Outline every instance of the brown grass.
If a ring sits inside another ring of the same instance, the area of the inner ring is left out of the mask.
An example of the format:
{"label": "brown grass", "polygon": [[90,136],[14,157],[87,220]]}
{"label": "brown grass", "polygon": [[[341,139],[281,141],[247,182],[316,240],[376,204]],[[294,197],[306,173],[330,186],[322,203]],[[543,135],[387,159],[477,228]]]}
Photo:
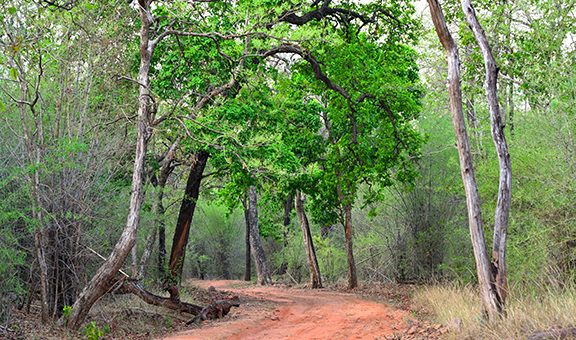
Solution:
{"label": "brown grass", "polygon": [[[522,339],[536,331],[567,327],[576,325],[576,288],[553,289],[540,286],[529,289],[515,288],[510,291],[507,309],[507,317],[494,323],[488,324],[480,318],[480,303],[477,291],[469,286],[460,286],[447,284],[425,287],[416,292],[413,301],[416,309],[422,310],[430,314],[436,321],[453,326],[453,330],[447,335],[447,339]],[[461,327],[456,325],[461,321]]]}

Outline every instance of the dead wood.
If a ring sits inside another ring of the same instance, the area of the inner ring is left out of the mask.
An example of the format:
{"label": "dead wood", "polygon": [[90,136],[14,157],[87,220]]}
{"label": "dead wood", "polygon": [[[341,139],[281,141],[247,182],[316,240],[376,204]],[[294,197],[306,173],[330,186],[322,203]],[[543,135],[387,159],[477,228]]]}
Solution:
{"label": "dead wood", "polygon": [[144,289],[138,281],[130,280],[124,280],[122,285],[115,293],[130,293],[137,296],[147,303],[152,305],[159,306],[193,315],[199,315],[204,309],[203,307],[181,301],[178,299],[173,299],[156,295]]}

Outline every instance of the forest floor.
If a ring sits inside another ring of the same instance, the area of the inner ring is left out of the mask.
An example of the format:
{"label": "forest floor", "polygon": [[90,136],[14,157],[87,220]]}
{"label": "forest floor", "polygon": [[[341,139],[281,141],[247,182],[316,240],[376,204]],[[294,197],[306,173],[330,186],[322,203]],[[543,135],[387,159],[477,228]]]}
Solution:
{"label": "forest floor", "polygon": [[205,288],[213,287],[219,291],[226,291],[238,296],[241,303],[240,307],[232,309],[229,315],[220,320],[205,321],[201,327],[177,333],[164,338],[168,340],[203,339],[419,339],[436,338],[447,332],[446,327],[418,321],[411,312],[381,300],[391,298],[401,305],[402,296],[391,297],[359,290],[353,293],[321,289],[317,290],[294,288],[283,286],[257,286],[241,281],[220,281],[193,281],[192,284]]}
{"label": "forest floor", "polygon": [[9,326],[12,332],[7,334],[4,329],[0,329],[0,338],[15,339],[90,339],[87,329],[93,323],[93,330],[106,330],[102,335],[102,340],[123,339],[161,339],[174,340],[197,339],[416,339],[436,339],[447,335],[448,327],[425,320],[430,318],[424,308],[413,309],[412,297],[419,286],[376,283],[362,283],[360,287],[351,291],[337,285],[329,288],[312,290],[302,285],[292,287],[288,285],[258,286],[251,282],[227,280],[208,281],[190,280],[184,283],[181,291],[184,300],[206,305],[215,297],[207,288],[214,287],[221,296],[237,296],[241,306],[232,308],[229,314],[221,319],[209,320],[188,325],[190,316],[147,304],[132,295],[106,295],[92,308],[85,327],[79,332],[69,331],[63,328],[41,324],[39,317],[40,307],[34,302],[29,313],[13,309],[13,322]]}

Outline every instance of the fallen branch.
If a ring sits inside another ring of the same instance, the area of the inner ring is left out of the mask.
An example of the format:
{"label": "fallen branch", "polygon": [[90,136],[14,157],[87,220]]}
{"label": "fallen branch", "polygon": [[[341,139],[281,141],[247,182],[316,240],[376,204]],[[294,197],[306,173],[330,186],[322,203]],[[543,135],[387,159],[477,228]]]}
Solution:
{"label": "fallen branch", "polygon": [[122,286],[117,291],[117,293],[130,293],[135,295],[142,299],[145,302],[149,304],[187,313],[193,315],[198,315],[205,309],[201,306],[200,306],[184,302],[177,299],[173,299],[156,295],[144,289],[138,281],[128,279],[123,281]]}

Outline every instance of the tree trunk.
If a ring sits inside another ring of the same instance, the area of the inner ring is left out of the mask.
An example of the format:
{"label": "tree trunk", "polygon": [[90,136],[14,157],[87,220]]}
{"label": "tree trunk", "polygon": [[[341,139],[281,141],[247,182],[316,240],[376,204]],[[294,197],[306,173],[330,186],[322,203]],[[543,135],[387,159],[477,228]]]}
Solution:
{"label": "tree trunk", "polygon": [[484,31],[476,17],[474,8],[469,0],[462,0],[461,4],[468,23],[474,34],[483,56],[486,74],[485,85],[486,94],[489,106],[492,137],[494,142],[499,162],[499,186],[495,217],[492,256],[492,269],[494,273],[495,287],[498,299],[498,308],[500,312],[504,311],[507,289],[506,250],[507,231],[509,222],[509,215],[511,200],[511,179],[512,175],[510,157],[504,130],[501,111],[498,100],[497,85],[498,69],[488,41]]}
{"label": "tree trunk", "polygon": [[184,195],[182,201],[174,235],[169,263],[170,276],[167,289],[172,299],[179,299],[179,294],[177,286],[181,277],[185,254],[186,246],[188,242],[190,228],[199,195],[202,177],[209,155],[207,151],[199,151],[194,156],[193,162],[188,177]]}
{"label": "tree trunk", "polygon": [[358,285],[357,273],[355,263],[353,252],[353,241],[352,212],[352,208],[351,204],[347,203],[344,206],[344,212],[345,222],[344,226],[345,236],[345,245],[347,257],[348,267],[348,288],[351,289],[356,288]]}
{"label": "tree trunk", "polygon": [[[346,198],[342,189],[341,184],[337,184],[337,191],[341,206],[342,206],[344,215],[345,248],[346,250],[348,266],[348,289],[352,289],[358,286],[357,274],[354,257],[353,250],[353,237],[352,214],[352,206]],[[341,176],[339,172],[337,172],[337,177],[339,180]]]}
{"label": "tree trunk", "polygon": [[48,267],[46,262],[45,253],[46,253],[42,235],[41,230],[35,231],[35,240],[36,256],[39,264],[40,280],[41,306],[41,316],[42,322],[46,323],[49,318],[48,288]]}
{"label": "tree trunk", "polygon": [[[148,141],[151,136],[150,122],[153,118],[154,112],[154,106],[149,87],[149,76],[150,62],[153,48],[150,43],[149,34],[150,22],[148,16],[149,7],[147,2],[141,1],[139,12],[141,21],[140,40],[140,64],[138,77],[139,91],[138,128],[132,182],[132,191],[126,225],[112,252],[108,258],[97,271],[92,279],[80,294],[73,306],[67,324],[68,328],[78,329],[81,325],[93,304],[108,291],[116,274],[123,264],[135,242],[140,218],[140,210],[143,199],[142,195],[145,159]],[[61,319],[59,323],[63,324],[65,320]]]}
{"label": "tree trunk", "polygon": [[304,204],[304,197],[298,190],[296,193],[296,202],[295,206],[297,215],[301,226],[308,263],[310,274],[310,280],[312,288],[322,288],[322,284],[320,271],[312,238],[310,229],[309,222],[305,213]]}
{"label": "tree trunk", "polygon": [[491,320],[495,319],[500,314],[497,294],[493,285],[492,267],[488,257],[483,230],[483,225],[479,195],[474,173],[469,140],[467,135],[462,105],[462,96],[460,84],[459,57],[457,47],[448,29],[440,6],[437,0],[428,0],[431,16],[439,39],[446,51],[448,63],[448,88],[450,100],[450,109],[452,113],[452,120],[456,136],[460,163],[461,175],[463,180],[466,196],[469,225],[479,284],[483,314]]}
{"label": "tree trunk", "polygon": [[255,186],[250,186],[248,190],[248,214],[250,229],[250,234],[251,252],[255,262],[257,274],[257,282],[262,285],[271,284],[271,278],[268,266],[259,231],[257,205],[257,194]]}
{"label": "tree trunk", "polygon": [[161,276],[164,276],[165,254],[165,222],[164,218],[165,210],[163,203],[164,192],[167,181],[174,168],[173,163],[175,157],[175,153],[181,138],[177,138],[172,144],[161,161],[161,166],[160,168],[156,186],[156,196],[153,209],[155,221],[155,227],[152,231],[147,242],[141,261],[139,273],[140,278],[144,277],[145,271],[153,246],[156,232],[158,233],[158,240],[159,244],[158,251],[158,270]]}
{"label": "tree trunk", "polygon": [[244,205],[245,227],[246,231],[245,234],[245,264],[244,281],[251,281],[251,257],[250,234],[250,222],[249,211],[247,205],[244,200]]}

